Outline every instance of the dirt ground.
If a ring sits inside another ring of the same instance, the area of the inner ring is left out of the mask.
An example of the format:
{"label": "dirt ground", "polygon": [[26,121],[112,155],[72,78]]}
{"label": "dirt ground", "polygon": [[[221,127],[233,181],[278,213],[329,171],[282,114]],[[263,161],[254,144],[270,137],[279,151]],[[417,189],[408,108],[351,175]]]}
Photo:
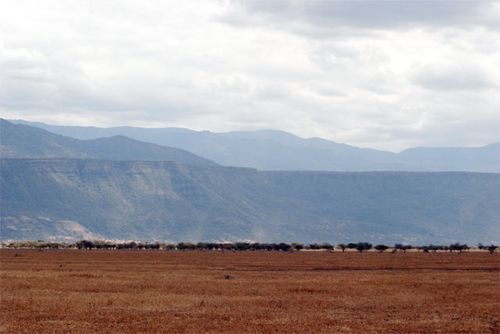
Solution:
{"label": "dirt ground", "polygon": [[385,253],[267,252],[168,252],[162,251],[0,250],[0,333],[286,333],[500,333],[500,254],[478,253]]}

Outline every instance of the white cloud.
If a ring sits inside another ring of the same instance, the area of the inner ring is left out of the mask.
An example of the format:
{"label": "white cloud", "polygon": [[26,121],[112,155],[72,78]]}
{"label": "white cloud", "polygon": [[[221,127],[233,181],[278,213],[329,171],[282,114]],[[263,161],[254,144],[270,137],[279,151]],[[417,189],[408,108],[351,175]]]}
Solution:
{"label": "white cloud", "polygon": [[429,90],[442,90],[455,92],[458,91],[473,91],[487,89],[496,89],[500,91],[500,85],[496,85],[492,78],[490,79],[486,71],[478,64],[467,64],[463,66],[459,66],[451,67],[445,64],[438,66],[425,66],[417,70],[412,80],[417,84]]}
{"label": "white cloud", "polygon": [[21,118],[63,124],[101,125],[178,126],[216,131],[244,129],[273,128],[289,131],[302,136],[318,136],[362,146],[398,150],[413,145],[479,145],[499,140],[500,92],[500,6],[494,2],[454,1],[366,2],[350,1],[276,2],[260,1],[237,3],[218,1],[177,2],[109,1],[0,1],[0,117]]}

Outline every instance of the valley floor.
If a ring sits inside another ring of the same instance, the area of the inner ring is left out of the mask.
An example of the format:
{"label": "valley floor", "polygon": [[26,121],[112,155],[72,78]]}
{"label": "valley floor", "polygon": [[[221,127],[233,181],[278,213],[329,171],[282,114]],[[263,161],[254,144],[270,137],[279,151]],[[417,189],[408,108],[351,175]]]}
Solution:
{"label": "valley floor", "polygon": [[0,250],[0,333],[9,333],[254,333],[500,333],[500,254],[476,253],[365,253],[295,252],[166,252],[162,251]]}

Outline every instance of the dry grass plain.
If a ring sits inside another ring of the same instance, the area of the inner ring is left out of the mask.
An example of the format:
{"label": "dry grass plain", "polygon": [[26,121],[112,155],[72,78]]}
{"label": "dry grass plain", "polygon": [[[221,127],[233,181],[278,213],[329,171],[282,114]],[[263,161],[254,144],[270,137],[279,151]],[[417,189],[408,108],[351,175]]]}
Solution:
{"label": "dry grass plain", "polygon": [[24,250],[1,250],[1,286],[0,333],[316,333],[500,333],[500,254],[476,253],[409,253],[403,254],[303,252],[297,253],[267,252],[175,252],[153,251],[89,251],[67,250],[46,251]]}

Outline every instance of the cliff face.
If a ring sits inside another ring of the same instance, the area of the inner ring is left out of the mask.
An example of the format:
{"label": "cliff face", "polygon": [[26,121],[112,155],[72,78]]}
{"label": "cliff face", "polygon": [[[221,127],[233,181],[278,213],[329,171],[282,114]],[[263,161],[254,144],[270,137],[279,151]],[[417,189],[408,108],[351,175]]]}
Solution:
{"label": "cliff face", "polygon": [[387,172],[352,173],[324,172],[260,172],[252,169],[192,166],[169,162],[114,161],[66,159],[0,159],[1,239],[96,238],[159,240],[236,240],[247,239],[259,241],[326,241],[333,242],[366,240],[376,242],[497,242],[500,234],[500,214],[498,208],[500,189],[500,175],[476,173],[409,173]]}

